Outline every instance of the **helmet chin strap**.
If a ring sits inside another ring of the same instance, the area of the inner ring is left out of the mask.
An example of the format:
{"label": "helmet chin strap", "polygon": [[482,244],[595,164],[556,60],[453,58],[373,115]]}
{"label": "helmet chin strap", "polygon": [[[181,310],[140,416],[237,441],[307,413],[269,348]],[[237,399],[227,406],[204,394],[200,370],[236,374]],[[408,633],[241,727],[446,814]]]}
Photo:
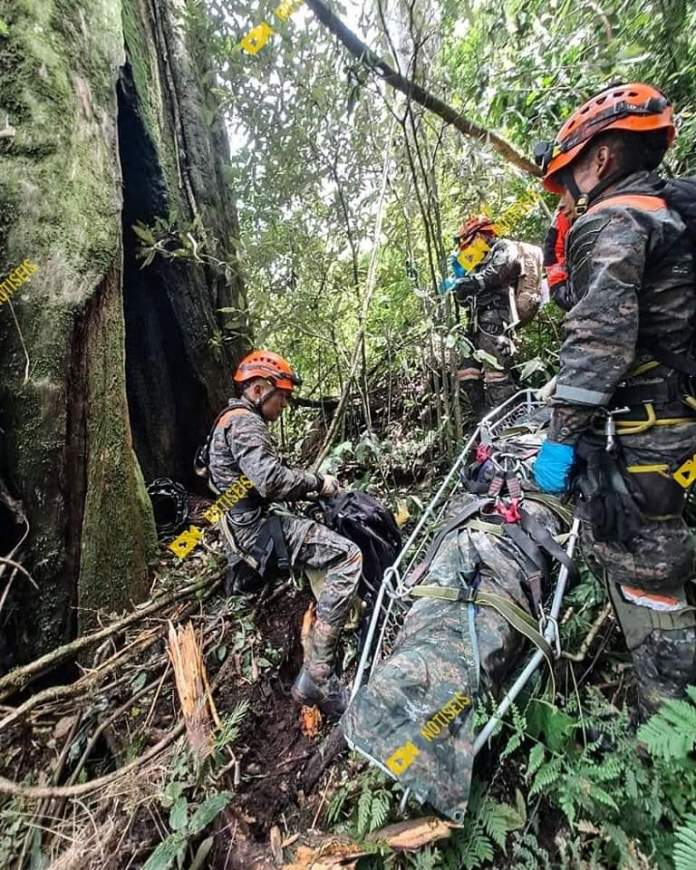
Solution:
{"label": "helmet chin strap", "polygon": [[250,400],[252,403],[256,411],[263,417],[263,407],[266,402],[277,392],[277,388],[273,384],[273,382],[269,380],[271,387],[269,391],[257,399],[256,400],[252,399]]}
{"label": "helmet chin strap", "polygon": [[610,173],[606,176],[588,192],[584,193],[580,190],[576,182],[570,166],[560,173],[563,186],[567,189],[574,201],[574,219],[576,219],[585,213],[595,199],[600,196],[608,187],[632,173],[621,170],[616,170]]}

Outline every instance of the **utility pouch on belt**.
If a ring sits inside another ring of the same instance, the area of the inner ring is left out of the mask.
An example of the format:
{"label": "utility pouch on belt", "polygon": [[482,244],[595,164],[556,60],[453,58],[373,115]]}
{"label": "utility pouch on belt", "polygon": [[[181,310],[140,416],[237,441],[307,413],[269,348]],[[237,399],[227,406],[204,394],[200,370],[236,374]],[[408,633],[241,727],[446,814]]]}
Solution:
{"label": "utility pouch on belt", "polygon": [[622,543],[628,546],[641,527],[641,509],[629,487],[619,447],[614,453],[608,452],[603,444],[589,438],[583,438],[577,445],[577,470],[574,476],[574,487],[582,497],[578,507],[578,515],[592,525],[594,538],[600,542]]}
{"label": "utility pouch on belt", "polygon": [[258,564],[258,573],[265,579],[284,579],[290,576],[290,561],[281,523],[280,517],[271,513],[263,522],[259,530],[258,536],[250,555]]}

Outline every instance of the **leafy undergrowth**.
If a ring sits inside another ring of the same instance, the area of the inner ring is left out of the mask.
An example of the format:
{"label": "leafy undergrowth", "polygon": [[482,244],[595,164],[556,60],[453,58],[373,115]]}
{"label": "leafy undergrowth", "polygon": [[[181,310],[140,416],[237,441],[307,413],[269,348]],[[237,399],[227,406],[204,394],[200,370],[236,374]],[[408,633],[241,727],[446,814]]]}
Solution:
{"label": "leafy undergrowth", "polygon": [[[477,760],[477,771],[464,824],[445,839],[407,855],[386,850],[361,859],[360,868],[403,868],[461,870],[496,868],[574,870],[596,868],[667,868],[691,870],[696,866],[696,687],[690,687],[687,699],[671,701],[636,730],[634,721],[635,691],[625,678],[632,673],[610,615],[603,614],[604,597],[597,581],[588,575],[569,595],[563,624],[564,648],[570,649],[586,636],[594,620],[601,620],[602,629],[578,661],[561,660],[556,679],[561,691],[553,704],[541,697],[541,684],[510,713],[487,754]],[[356,755],[331,799],[323,822],[361,842],[372,832],[399,818],[400,788],[380,772],[369,768]],[[485,721],[493,706],[489,698],[477,712],[480,722]],[[407,813],[414,816],[426,814],[427,809],[409,803]]]}

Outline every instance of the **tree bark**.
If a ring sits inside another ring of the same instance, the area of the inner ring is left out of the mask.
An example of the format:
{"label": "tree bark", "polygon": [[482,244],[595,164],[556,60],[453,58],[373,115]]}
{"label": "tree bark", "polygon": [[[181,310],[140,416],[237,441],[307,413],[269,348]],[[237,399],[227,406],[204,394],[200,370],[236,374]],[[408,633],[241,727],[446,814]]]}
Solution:
{"label": "tree bark", "polygon": [[[158,549],[145,481],[161,475],[189,479],[193,451],[228,392],[230,368],[248,346],[244,289],[236,265],[237,216],[223,173],[229,156],[222,122],[211,119],[211,99],[202,71],[180,22],[184,0],[91,0],[75,5],[56,0],[7,4],[0,1],[0,14],[10,30],[0,41],[0,113],[16,133],[0,139],[0,277],[29,257],[40,268],[0,309],[0,478],[23,506],[31,531],[18,556],[40,587],[37,594],[28,583],[16,584],[0,619],[0,635],[11,638],[15,662],[42,653],[93,625],[99,610],[120,611],[149,594],[149,569]],[[193,233],[209,253],[229,264],[227,275],[200,264],[158,259],[141,271],[131,226],[137,219],[149,224],[157,218]],[[0,555],[16,543],[0,504]]]}
{"label": "tree bark", "polygon": [[464,116],[442,100],[415,82],[407,78],[387,64],[337,17],[322,0],[306,0],[306,4],[315,14],[321,23],[327,27],[353,55],[364,63],[392,87],[440,117],[465,135],[490,146],[509,162],[518,168],[534,176],[539,176],[540,172],[534,163],[516,150],[514,146],[497,134],[470,121]]}

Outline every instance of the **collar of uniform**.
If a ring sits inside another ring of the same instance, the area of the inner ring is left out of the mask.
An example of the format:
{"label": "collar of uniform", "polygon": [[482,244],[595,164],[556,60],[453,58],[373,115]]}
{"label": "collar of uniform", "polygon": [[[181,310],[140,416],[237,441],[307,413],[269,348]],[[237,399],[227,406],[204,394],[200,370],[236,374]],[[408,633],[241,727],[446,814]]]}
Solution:
{"label": "collar of uniform", "polygon": [[593,205],[627,191],[659,195],[660,189],[664,183],[657,173],[644,170],[629,175],[620,180],[617,185],[608,191],[604,191],[598,198],[591,203]]}
{"label": "collar of uniform", "polygon": [[228,406],[231,406],[236,403],[239,403],[249,410],[259,415],[263,420],[263,416],[253,403],[247,397],[241,396],[243,397],[237,398],[233,397],[228,400]]}

